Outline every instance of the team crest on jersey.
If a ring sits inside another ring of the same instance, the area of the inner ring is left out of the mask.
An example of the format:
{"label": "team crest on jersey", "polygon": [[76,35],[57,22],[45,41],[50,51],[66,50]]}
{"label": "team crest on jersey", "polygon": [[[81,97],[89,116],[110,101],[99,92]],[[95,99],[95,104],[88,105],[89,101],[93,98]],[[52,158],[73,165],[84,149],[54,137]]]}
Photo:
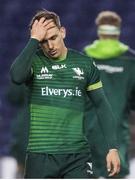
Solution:
{"label": "team crest on jersey", "polygon": [[53,75],[54,74],[50,74],[48,68],[46,67],[42,67],[40,71],[40,74],[36,75],[37,79],[52,79]]}
{"label": "team crest on jersey", "polygon": [[78,68],[72,68],[76,75],[72,77],[75,79],[79,79],[80,80],[84,79],[83,74],[84,76],[84,72],[83,69],[81,69],[77,67]]}

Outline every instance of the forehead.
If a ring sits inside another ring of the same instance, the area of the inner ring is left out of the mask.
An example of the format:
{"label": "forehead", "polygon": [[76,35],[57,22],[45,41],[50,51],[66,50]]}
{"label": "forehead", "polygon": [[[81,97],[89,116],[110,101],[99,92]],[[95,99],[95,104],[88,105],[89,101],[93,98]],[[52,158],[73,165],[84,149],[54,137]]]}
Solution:
{"label": "forehead", "polygon": [[47,29],[46,38],[44,39],[48,39],[55,35],[58,35],[60,31],[60,29],[56,26],[52,28],[48,30]]}

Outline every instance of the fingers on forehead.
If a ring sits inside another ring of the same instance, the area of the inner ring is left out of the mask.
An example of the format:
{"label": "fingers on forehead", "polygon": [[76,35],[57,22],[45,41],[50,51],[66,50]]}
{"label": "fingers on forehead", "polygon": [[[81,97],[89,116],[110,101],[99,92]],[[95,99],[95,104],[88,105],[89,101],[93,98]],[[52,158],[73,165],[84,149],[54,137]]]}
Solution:
{"label": "fingers on forehead", "polygon": [[49,20],[46,20],[46,22],[45,20],[43,24],[46,26],[48,25],[51,26],[56,26],[54,22]]}
{"label": "fingers on forehead", "polygon": [[44,22],[45,21],[45,17],[41,17],[39,20],[39,22]]}
{"label": "fingers on forehead", "polygon": [[39,18],[35,18],[35,20],[42,21],[42,22],[47,21],[54,21],[51,17],[51,19],[46,18],[48,17],[41,17]]}

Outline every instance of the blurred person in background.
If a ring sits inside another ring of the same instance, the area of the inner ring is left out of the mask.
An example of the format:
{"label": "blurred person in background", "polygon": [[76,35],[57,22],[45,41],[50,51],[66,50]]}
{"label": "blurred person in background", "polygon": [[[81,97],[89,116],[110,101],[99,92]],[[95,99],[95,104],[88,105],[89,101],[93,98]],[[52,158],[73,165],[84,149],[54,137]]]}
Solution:
{"label": "blurred person in background", "polygon": [[134,97],[135,93],[135,88],[132,92],[133,96],[131,96],[132,100],[131,98],[131,105],[132,109],[130,113],[130,125],[129,123],[130,127],[131,140],[131,144],[129,149],[130,157],[130,172],[128,176],[126,177],[129,178],[134,178],[135,176],[135,108],[134,110],[135,104],[135,95]]}
{"label": "blurred person in background", "polygon": [[0,141],[0,179],[12,179],[16,178],[17,162],[15,158],[14,158],[10,152],[11,148],[11,138],[12,140],[11,133],[11,128],[10,124],[12,120],[12,114],[10,109],[9,111],[9,105],[5,97],[1,96],[0,97],[0,134],[1,132]]}
{"label": "blurred person in background", "polygon": [[10,82],[7,94],[7,98],[10,105],[16,108],[16,112],[13,118],[12,122],[12,126],[11,130],[12,138],[10,152],[13,157],[17,160],[17,167],[16,174],[16,178],[23,178],[24,173],[24,169],[26,152],[27,143],[28,135],[28,128],[29,124],[28,123],[29,118],[28,105],[27,98],[28,90],[26,85],[22,84],[23,85],[18,85],[14,83]]}
{"label": "blurred person in background", "polygon": [[[108,173],[111,176],[119,172],[120,163],[117,148],[114,118],[109,104],[104,94],[98,70],[91,59],[73,50],[69,49],[65,46],[64,39],[66,35],[65,28],[61,26],[59,18],[55,13],[43,10],[35,14],[30,24],[30,40],[24,49],[12,64],[10,73],[13,82],[17,84],[27,84],[29,91],[30,122],[28,146],[27,148],[26,165],[25,178],[91,178],[93,172],[89,146],[87,140],[84,136],[83,131],[83,118],[85,106],[85,97],[89,95],[89,100],[92,101],[96,108],[102,130],[106,138],[106,142],[108,147],[106,156]],[[112,132],[107,130],[113,126]],[[104,123],[108,124],[107,129]],[[104,110],[105,114],[102,113]]]}
{"label": "blurred person in background", "polygon": [[[83,48],[86,55],[93,58],[100,72],[102,82],[103,82],[105,93],[112,107],[115,116],[117,121],[117,130],[118,140],[121,163],[121,170],[119,174],[113,177],[122,178],[126,177],[129,173],[129,147],[130,143],[129,116],[130,109],[134,110],[135,106],[133,102],[132,104],[133,99],[132,95],[135,96],[132,92],[135,88],[135,51],[128,46],[129,45],[124,44],[119,40],[121,32],[121,24],[122,20],[120,16],[116,12],[110,11],[101,11],[98,15],[95,21],[97,28],[97,33],[99,38],[92,43]],[[108,178],[107,171],[106,171],[104,158],[106,153],[106,147],[104,143],[104,135],[101,136],[101,131],[94,110],[90,112],[89,109],[86,114],[86,122],[87,134],[90,144],[91,142],[92,150],[93,164],[95,171],[95,178],[102,177]],[[93,117],[93,123],[89,124],[90,117]],[[112,131],[111,127],[109,131]],[[90,104],[87,106],[91,106]]]}

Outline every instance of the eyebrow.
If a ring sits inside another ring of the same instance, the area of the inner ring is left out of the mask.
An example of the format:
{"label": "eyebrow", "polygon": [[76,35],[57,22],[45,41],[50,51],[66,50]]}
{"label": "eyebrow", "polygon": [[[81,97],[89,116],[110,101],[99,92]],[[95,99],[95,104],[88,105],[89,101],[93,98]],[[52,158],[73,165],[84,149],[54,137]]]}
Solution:
{"label": "eyebrow", "polygon": [[[49,38],[47,39],[51,39],[58,36],[56,33],[55,35],[53,35]],[[47,42],[47,40],[45,39],[42,41],[40,42],[43,43]]]}

